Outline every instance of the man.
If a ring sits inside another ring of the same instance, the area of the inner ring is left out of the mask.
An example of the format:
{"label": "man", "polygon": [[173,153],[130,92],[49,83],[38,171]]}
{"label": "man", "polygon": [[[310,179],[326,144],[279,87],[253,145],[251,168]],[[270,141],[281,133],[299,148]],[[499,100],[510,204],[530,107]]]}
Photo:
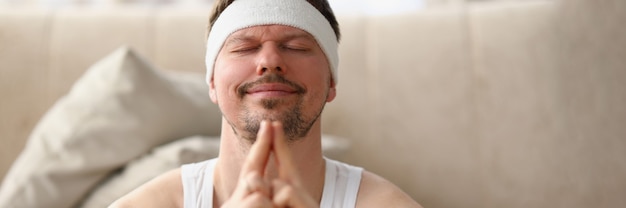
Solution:
{"label": "man", "polygon": [[421,207],[416,202],[394,185],[381,177],[357,167],[324,158],[321,149],[321,122],[319,117],[326,102],[332,101],[336,95],[339,29],[335,17],[326,0],[218,0],[211,19],[207,47],[207,79],[211,100],[218,105],[223,115],[219,158],[208,161],[187,165],[158,177],[115,202],[111,207]]}

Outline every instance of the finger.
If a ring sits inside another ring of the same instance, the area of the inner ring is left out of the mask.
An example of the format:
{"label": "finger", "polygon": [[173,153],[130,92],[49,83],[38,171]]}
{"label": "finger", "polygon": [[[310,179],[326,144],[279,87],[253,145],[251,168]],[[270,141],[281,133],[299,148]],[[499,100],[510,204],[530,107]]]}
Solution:
{"label": "finger", "polygon": [[278,180],[274,180],[272,183],[273,196],[272,200],[274,207],[287,207],[289,204],[290,199],[290,195],[292,195],[293,189],[286,184],[285,182]]}
{"label": "finger", "polygon": [[273,190],[275,190],[272,200],[274,207],[319,207],[319,205],[302,190],[290,185],[283,181],[279,180],[274,180],[272,184],[273,184]]}
{"label": "finger", "polygon": [[287,186],[287,183],[279,179],[275,179],[271,181],[271,185],[272,185],[271,189],[273,201],[277,197],[278,193],[282,191],[285,186]]}
{"label": "finger", "polygon": [[[233,194],[226,204],[229,205],[225,207],[241,207],[242,204],[238,204],[249,199],[248,198],[254,195],[259,195],[267,198],[267,201],[272,201],[270,200],[271,194],[271,184],[261,177],[258,172],[252,172],[239,179],[237,186]],[[256,199],[252,201],[257,201]],[[261,207],[266,207],[265,205]]]}
{"label": "finger", "polygon": [[246,189],[248,193],[257,192],[267,197],[270,197],[271,188],[269,183],[262,177],[256,172],[254,172],[245,177],[245,183],[247,183],[247,185]]}
{"label": "finger", "polygon": [[297,171],[295,164],[292,158],[291,152],[288,146],[282,125],[280,122],[272,122],[272,125],[274,133],[274,140],[272,144],[273,149],[275,154],[275,158],[278,164],[279,176],[280,178],[292,183],[299,183]]}
{"label": "finger", "polygon": [[255,172],[251,172],[244,176],[239,178],[237,185],[233,193],[233,194],[229,200],[240,201],[242,201],[245,197],[249,195],[253,192],[251,186],[248,181],[247,178],[255,177],[252,175],[257,174],[257,175],[259,174]]}
{"label": "finger", "polygon": [[242,169],[239,175],[239,180],[232,197],[241,201],[246,196],[253,192],[256,189],[269,196],[269,185],[263,185],[263,183],[257,181],[263,181],[264,170],[268,160],[271,149],[271,144],[272,140],[270,135],[272,131],[270,123],[267,121],[262,121],[257,140],[252,146],[242,166]]}
{"label": "finger", "polygon": [[263,174],[268,160],[271,148],[273,130],[271,127],[270,122],[266,121],[262,121],[260,126],[261,126],[257,136],[257,140],[252,146],[250,150],[242,167],[241,173],[240,177],[242,177],[247,173],[254,171]]}
{"label": "finger", "polygon": [[254,207],[269,208],[273,207],[272,202],[268,197],[256,192],[244,198],[241,202],[242,203],[235,207]]}

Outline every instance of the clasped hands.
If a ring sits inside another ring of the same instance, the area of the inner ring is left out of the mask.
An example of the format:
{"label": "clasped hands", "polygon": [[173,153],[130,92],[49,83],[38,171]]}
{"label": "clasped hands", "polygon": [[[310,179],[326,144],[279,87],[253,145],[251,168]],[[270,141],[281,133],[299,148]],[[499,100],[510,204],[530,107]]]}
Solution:
{"label": "clasped hands", "polygon": [[[231,197],[224,203],[223,207],[319,207],[319,205],[309,194],[304,188],[285,138],[283,128],[281,123],[276,121],[262,121],[260,129],[258,133],[256,142],[253,144],[242,167],[237,185]],[[270,181],[265,177],[265,172],[271,158],[274,158],[279,177]]]}

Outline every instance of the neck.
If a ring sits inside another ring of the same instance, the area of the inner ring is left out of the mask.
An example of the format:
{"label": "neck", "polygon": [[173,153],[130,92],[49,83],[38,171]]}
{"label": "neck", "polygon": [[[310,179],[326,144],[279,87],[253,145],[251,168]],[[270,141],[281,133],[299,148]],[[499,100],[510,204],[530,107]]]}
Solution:
{"label": "neck", "polygon": [[[238,138],[227,121],[222,119],[221,137],[219,159],[216,165],[214,180],[214,204],[220,206],[231,196],[234,191],[238,181],[240,171],[250,149],[252,144],[248,141],[242,138]],[[320,203],[324,185],[325,167],[325,162],[322,155],[321,146],[321,125],[318,119],[305,137],[290,143],[289,145],[293,159],[297,166],[304,189]],[[277,168],[271,160],[264,176],[270,181],[278,176]]]}

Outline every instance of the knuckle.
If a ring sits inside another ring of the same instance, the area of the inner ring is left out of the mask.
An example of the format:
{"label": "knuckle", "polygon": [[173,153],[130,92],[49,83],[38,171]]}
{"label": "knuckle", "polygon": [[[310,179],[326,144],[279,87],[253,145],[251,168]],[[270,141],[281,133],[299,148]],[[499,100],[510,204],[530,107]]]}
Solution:
{"label": "knuckle", "polygon": [[260,173],[259,173],[256,171],[253,171],[246,173],[244,176],[245,179],[248,180],[255,180],[259,178],[260,178]]}
{"label": "knuckle", "polygon": [[297,193],[296,189],[294,187],[290,186],[289,187],[288,185],[287,190],[290,195],[293,195]]}
{"label": "knuckle", "polygon": [[256,204],[262,203],[266,203],[269,199],[265,196],[260,193],[256,192],[248,196],[247,199]]}
{"label": "knuckle", "polygon": [[296,194],[296,192],[295,188],[289,185],[284,187],[283,188],[283,193],[284,191],[285,195],[290,196],[292,196]]}

